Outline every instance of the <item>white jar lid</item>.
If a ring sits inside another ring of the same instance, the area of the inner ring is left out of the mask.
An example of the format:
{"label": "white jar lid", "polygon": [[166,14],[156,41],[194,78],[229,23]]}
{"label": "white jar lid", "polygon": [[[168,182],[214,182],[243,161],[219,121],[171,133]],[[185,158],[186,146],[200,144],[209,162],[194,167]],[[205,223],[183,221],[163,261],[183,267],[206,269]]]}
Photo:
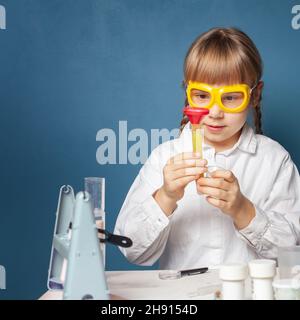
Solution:
{"label": "white jar lid", "polygon": [[276,272],[276,263],[274,260],[268,259],[257,259],[249,262],[249,272],[251,277],[256,278],[272,278],[275,276]]}
{"label": "white jar lid", "polygon": [[300,289],[300,283],[299,279],[278,279],[273,281],[273,287],[277,289]]}
{"label": "white jar lid", "polygon": [[244,280],[247,278],[248,274],[248,268],[246,264],[224,264],[226,265],[222,265],[220,268],[219,276],[221,280],[233,281],[237,281]]}

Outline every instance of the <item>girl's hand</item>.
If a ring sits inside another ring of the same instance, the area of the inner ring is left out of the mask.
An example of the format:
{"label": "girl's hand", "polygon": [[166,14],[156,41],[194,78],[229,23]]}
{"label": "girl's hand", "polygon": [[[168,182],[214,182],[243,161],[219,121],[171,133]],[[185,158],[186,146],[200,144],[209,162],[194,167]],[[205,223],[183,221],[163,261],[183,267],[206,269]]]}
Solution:
{"label": "girl's hand", "polygon": [[198,179],[202,173],[207,171],[206,165],[208,161],[200,159],[200,154],[189,152],[181,153],[169,159],[163,170],[163,174],[164,180],[163,186],[155,192],[153,196],[167,216],[173,212],[177,205],[176,206],[177,201],[181,199],[184,195],[184,190],[187,184],[194,180]]}
{"label": "girl's hand", "polygon": [[211,173],[211,178],[204,178],[202,177],[197,180],[197,192],[207,195],[206,200],[212,205],[220,209],[224,213],[230,216],[233,220],[237,229],[241,229],[246,227],[251,221],[255,215],[255,209],[252,203],[241,193],[238,181],[237,179],[231,171],[218,170]]}

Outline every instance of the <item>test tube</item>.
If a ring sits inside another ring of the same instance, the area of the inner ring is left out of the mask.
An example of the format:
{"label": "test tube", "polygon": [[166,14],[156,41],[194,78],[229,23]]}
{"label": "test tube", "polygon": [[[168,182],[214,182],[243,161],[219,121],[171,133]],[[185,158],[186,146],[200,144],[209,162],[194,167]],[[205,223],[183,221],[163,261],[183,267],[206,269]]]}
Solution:
{"label": "test tube", "polygon": [[203,146],[204,134],[204,130],[201,124],[193,124],[191,125],[192,129],[192,138],[193,148],[193,152],[198,153],[199,153],[202,160],[203,156]]}
{"label": "test tube", "polygon": [[[89,193],[91,197],[93,213],[94,213],[96,224],[98,228],[105,229],[105,178],[99,177],[85,177],[84,180],[85,191]],[[101,242],[100,246],[103,258],[103,262],[105,267],[105,244]],[[104,235],[100,234],[99,235],[100,239],[104,237]]]}
{"label": "test tube", "polygon": [[[184,114],[189,118],[191,124],[192,134],[192,138],[193,152],[198,153],[200,154],[200,158],[203,159],[203,148],[204,134],[204,130],[201,121],[203,117],[209,113],[209,110],[204,108],[198,108],[186,106],[183,110]],[[203,177],[203,174],[199,175]]]}

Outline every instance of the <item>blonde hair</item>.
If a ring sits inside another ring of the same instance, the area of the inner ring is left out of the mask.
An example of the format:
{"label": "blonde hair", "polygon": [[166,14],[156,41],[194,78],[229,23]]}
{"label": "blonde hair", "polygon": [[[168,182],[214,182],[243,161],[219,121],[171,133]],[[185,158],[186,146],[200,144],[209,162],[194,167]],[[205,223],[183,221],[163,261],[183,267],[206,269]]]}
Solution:
{"label": "blonde hair", "polygon": [[[189,80],[214,84],[221,83],[235,84],[240,83],[247,83],[251,87],[257,84],[262,77],[263,65],[261,57],[254,43],[245,33],[238,29],[234,28],[213,28],[199,36],[192,44],[187,53],[184,64],[184,79],[183,83],[185,87]],[[262,134],[261,113],[261,101],[262,97],[261,94],[254,105],[254,120],[256,133]],[[187,117],[183,116],[180,126],[181,131],[185,124],[189,121]],[[188,104],[186,98],[185,105]]]}

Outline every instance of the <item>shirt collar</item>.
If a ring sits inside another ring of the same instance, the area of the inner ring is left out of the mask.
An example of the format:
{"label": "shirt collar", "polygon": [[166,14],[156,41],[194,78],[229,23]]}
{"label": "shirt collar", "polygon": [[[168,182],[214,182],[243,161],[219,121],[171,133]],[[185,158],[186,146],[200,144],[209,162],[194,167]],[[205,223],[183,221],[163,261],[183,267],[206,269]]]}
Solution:
{"label": "shirt collar", "polygon": [[[237,143],[231,148],[218,153],[221,154],[227,155],[231,154],[235,149],[239,148],[242,151],[252,154],[256,153],[257,143],[257,139],[252,127],[245,123],[242,129],[242,132]],[[184,150],[188,146],[189,151],[192,147],[192,142],[190,126],[190,122],[188,122],[185,126],[180,136],[181,141],[185,147]],[[210,145],[204,144],[203,146],[204,150],[206,149],[210,149],[211,147]]]}
{"label": "shirt collar", "polygon": [[245,152],[247,152],[253,154],[256,152],[257,144],[257,140],[256,135],[254,132],[253,128],[246,123],[245,123],[244,127],[243,127],[241,135],[237,143],[236,142],[236,147]]}

